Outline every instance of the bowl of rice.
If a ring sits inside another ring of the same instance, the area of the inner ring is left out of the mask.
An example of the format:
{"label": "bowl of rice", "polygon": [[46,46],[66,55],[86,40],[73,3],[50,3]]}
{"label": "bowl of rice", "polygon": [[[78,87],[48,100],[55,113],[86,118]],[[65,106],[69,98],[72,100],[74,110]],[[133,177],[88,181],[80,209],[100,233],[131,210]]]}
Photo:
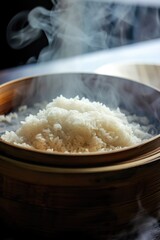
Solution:
{"label": "bowl of rice", "polygon": [[160,94],[159,90],[141,83],[121,78],[103,75],[86,73],[63,73],[23,78],[14,80],[0,86],[0,187],[1,191],[0,200],[0,219],[11,229],[15,229],[47,237],[59,237],[80,235],[86,237],[96,239],[105,239],[114,235],[127,228],[140,209],[139,201],[149,214],[157,216],[160,194],[160,175],[158,169],[160,162]]}

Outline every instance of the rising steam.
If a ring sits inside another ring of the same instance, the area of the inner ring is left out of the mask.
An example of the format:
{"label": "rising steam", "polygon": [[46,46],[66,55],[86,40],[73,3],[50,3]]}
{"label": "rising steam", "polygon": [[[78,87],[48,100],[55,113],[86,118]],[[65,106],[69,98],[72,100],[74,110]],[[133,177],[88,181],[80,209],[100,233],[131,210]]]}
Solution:
{"label": "rising steam", "polygon": [[64,58],[94,51],[106,49],[127,43],[126,42],[126,35],[133,34],[129,32],[134,22],[135,16],[135,6],[127,5],[108,4],[102,1],[77,1],[69,0],[61,1],[56,2],[52,0],[53,8],[48,10],[43,7],[38,6],[28,13],[29,12],[22,12],[13,17],[8,25],[7,34],[8,42],[13,49],[20,49],[25,47],[40,37],[43,31],[45,34],[48,41],[48,45],[40,51],[38,62],[60,58]]}
{"label": "rising steam", "polygon": [[[159,10],[153,8],[149,10],[144,7],[142,10],[142,15],[139,17],[136,5],[135,4],[125,5],[113,3],[101,0],[62,0],[56,1],[52,0],[53,8],[49,10],[39,6],[28,12],[22,12],[13,17],[8,25],[7,32],[7,39],[10,46],[15,49],[19,49],[24,48],[36,40],[44,33],[48,41],[48,45],[40,51],[37,62],[42,62],[61,58],[65,58],[86,53],[115,47],[129,43],[132,43],[133,39],[138,40],[144,40],[157,37],[160,31],[159,28],[160,23],[159,16]],[[140,211],[132,222],[133,226],[131,234],[135,235],[132,239],[136,240],[156,240],[160,239],[160,228],[157,220],[147,215],[145,211]],[[122,235],[118,236],[114,239],[118,240],[131,239],[126,235],[129,233],[122,233]],[[149,22],[145,22],[148,18],[150,16]],[[137,18],[141,21],[137,22]],[[32,54],[31,58],[35,56]]]}
{"label": "rising steam", "polygon": [[26,47],[40,37],[43,31],[49,44],[43,48],[39,54],[38,61],[40,62],[79,55],[86,53],[118,46],[133,42],[133,41],[140,41],[159,36],[159,12],[157,9],[146,9],[145,7],[141,8],[141,14],[139,17],[139,9],[133,4],[118,4],[105,0],[62,0],[56,1],[52,0],[53,8],[49,10],[39,6],[29,12],[22,12],[13,17],[8,25],[7,32],[7,39],[10,46],[15,49],[20,49]]}

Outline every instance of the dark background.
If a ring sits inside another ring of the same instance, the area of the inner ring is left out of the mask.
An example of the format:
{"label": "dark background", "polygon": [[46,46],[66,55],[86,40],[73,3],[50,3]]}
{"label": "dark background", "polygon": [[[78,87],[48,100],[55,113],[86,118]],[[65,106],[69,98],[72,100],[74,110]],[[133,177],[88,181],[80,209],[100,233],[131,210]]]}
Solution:
{"label": "dark background", "polygon": [[49,9],[53,6],[50,0],[25,0],[27,1],[21,0],[12,0],[14,1],[9,0],[11,1],[6,1],[6,3],[5,4],[3,0],[3,5],[1,4],[0,24],[1,28],[0,41],[0,50],[1,54],[0,69],[4,69],[13,67],[25,64],[29,57],[33,55],[34,51],[34,55],[38,55],[40,49],[47,44],[47,41],[44,35],[41,36],[41,40],[38,40],[23,49],[18,49],[20,50],[13,49],[8,45],[6,35],[6,29],[10,20],[18,13],[22,11],[29,11],[35,7],[38,6],[43,6],[48,9]]}
{"label": "dark background", "polygon": [[[42,33],[41,37],[28,46],[22,49],[12,49],[7,42],[6,33],[7,28],[8,24],[13,17],[18,13],[24,11],[29,11],[37,6],[42,6],[50,10],[53,6],[51,0],[28,0],[24,1],[20,0],[15,0],[13,1],[6,1],[6,3],[1,4],[0,27],[1,25],[0,46],[1,57],[0,66],[0,70],[14,67],[26,64],[27,60],[32,56],[38,57],[40,51],[43,47],[47,45],[47,40],[44,33]],[[147,40],[151,39],[160,38],[160,18],[159,9],[150,8],[144,7],[137,7],[135,14],[135,22],[134,26],[125,26],[127,25],[122,23],[120,26],[124,29],[122,30],[127,32],[126,37],[123,42],[123,43],[119,41],[119,46]],[[114,29],[114,21],[111,26],[105,26],[107,31],[113,34],[111,29]],[[110,48],[118,46],[111,41],[109,44]],[[145,31],[142,34],[142,28]]]}

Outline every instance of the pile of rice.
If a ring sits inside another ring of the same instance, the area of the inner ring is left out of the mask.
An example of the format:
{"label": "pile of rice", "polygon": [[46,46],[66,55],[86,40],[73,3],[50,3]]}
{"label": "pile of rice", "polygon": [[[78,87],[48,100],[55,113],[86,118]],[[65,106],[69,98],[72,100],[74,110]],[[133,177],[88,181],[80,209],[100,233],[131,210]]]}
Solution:
{"label": "pile of rice", "polygon": [[37,114],[31,114],[27,116],[16,131],[7,131],[1,136],[2,140],[6,141],[10,143],[24,147],[52,152],[75,153],[106,151],[111,151],[135,145],[144,141],[151,137],[147,128],[134,121],[134,117],[128,116],[120,111],[120,108],[112,110],[105,105],[99,102],[91,102],[89,99],[76,97],[68,99],[62,96],[59,96],[46,105],[43,109],[39,110]]}

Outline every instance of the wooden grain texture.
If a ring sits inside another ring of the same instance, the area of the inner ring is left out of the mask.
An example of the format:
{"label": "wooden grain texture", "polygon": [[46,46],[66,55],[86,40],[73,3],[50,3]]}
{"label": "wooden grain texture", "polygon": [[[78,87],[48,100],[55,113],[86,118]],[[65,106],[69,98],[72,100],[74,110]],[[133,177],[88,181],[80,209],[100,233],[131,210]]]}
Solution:
{"label": "wooden grain texture", "polygon": [[0,166],[0,189],[3,189],[0,193],[0,206],[1,210],[4,214],[4,220],[10,225],[14,225],[14,229],[21,229],[29,231],[33,231],[38,234],[43,234],[52,237],[56,234],[71,232],[77,233],[82,232],[86,235],[89,234],[92,239],[110,239],[109,236],[116,233],[120,233],[121,229],[126,230],[128,226],[138,213],[144,209],[151,217],[157,217],[158,213],[160,196],[160,176],[159,172],[160,162],[158,161],[147,164],[142,164],[134,168],[129,167],[125,168],[123,165],[119,166],[119,170],[104,168],[98,171],[98,168],[93,172],[82,170],[78,173],[74,172],[59,172],[51,168],[53,170],[52,174],[49,169],[41,168],[37,165],[34,169],[32,165],[17,164],[13,161],[9,163],[2,158]]}
{"label": "wooden grain texture", "polygon": [[[63,88],[65,94],[68,94],[76,80],[79,87],[85,87],[84,95],[87,93],[89,98],[95,99],[101,102],[101,99],[106,101],[106,105],[110,104],[111,99],[114,95],[118,99],[113,99],[116,105],[118,104],[124,107],[127,111],[141,115],[142,113],[149,117],[152,116],[156,121],[159,108],[159,91],[139,83],[125,79],[95,74],[53,74],[35,78],[25,78],[18,80],[12,81],[6,84],[0,86],[0,114],[5,114],[9,111],[13,111],[17,106],[25,104],[33,104],[36,100],[41,101],[41,97],[48,101],[49,95],[56,97],[62,94]],[[2,140],[0,143],[0,150],[4,155],[21,160],[21,156],[23,156],[23,161],[37,162],[45,165],[50,164],[48,165],[71,167],[84,166],[88,167],[91,164],[95,166],[101,166],[116,163],[123,160],[133,159],[156,149],[159,145],[159,136],[155,136],[151,141],[149,140],[144,143],[123,150],[102,154],[92,153],[94,154],[62,154],[46,154],[46,152],[34,151],[29,151],[25,149],[17,147],[16,149],[14,145],[4,143]],[[75,95],[74,91],[70,91],[71,97]],[[57,91],[57,84],[58,86],[59,94]],[[84,93],[80,89],[80,94]]]}
{"label": "wooden grain texture", "polygon": [[[11,228],[24,233],[33,233],[37,236],[54,239],[65,239],[67,235],[71,239],[75,239],[75,236],[81,236],[81,239],[110,240],[112,235],[121,233],[122,230],[128,231],[131,227],[134,228],[133,221],[139,213],[144,211],[151,217],[158,218],[160,207],[160,137],[159,134],[142,146],[137,146],[127,151],[116,152],[112,154],[91,154],[85,155],[49,154],[31,151],[13,146],[1,141],[0,142],[0,219]],[[82,74],[82,78],[87,89],[98,94],[97,87],[106,98],[109,85],[117,92],[116,96],[123,96],[122,100],[123,106],[132,107],[132,110],[137,109],[141,112],[145,110],[147,114],[156,117],[159,112],[159,102],[160,92],[156,90],[133,81],[92,74]],[[0,113],[6,113],[11,110],[13,110],[21,103],[26,104],[41,98],[41,93],[44,96],[54,92],[50,84],[47,86],[46,82],[52,83],[54,76],[39,78],[27,78],[0,86]],[[76,75],[66,82],[66,75],[64,75],[61,82],[62,84],[56,90],[62,91],[64,85],[66,90],[66,88],[72,85]],[[129,102],[129,95],[133,95],[134,102]],[[55,79],[54,84],[58,84],[56,80],[59,79],[59,74]],[[101,79],[97,85],[97,77]],[[151,105],[155,107],[147,107]]]}

